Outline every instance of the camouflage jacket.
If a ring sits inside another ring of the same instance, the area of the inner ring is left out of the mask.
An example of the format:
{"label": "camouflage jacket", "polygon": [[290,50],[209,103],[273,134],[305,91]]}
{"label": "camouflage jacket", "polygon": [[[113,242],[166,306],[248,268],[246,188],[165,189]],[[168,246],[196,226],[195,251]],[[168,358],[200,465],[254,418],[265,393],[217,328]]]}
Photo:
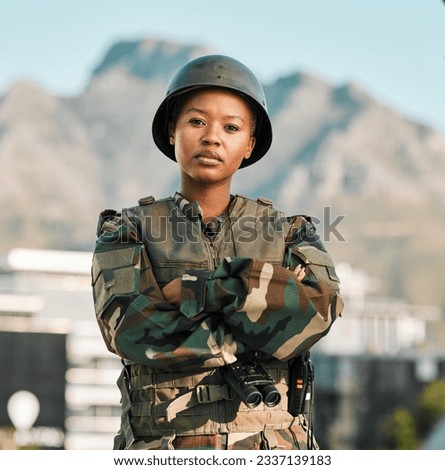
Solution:
{"label": "camouflage jacket", "polygon": [[[173,198],[157,201],[147,198],[138,206],[118,212],[110,210],[102,212],[99,219],[96,246],[93,257],[92,280],[97,321],[108,349],[126,360],[154,368],[173,371],[220,367],[252,352],[285,361],[308,349],[328,332],[332,324],[341,313],[343,302],[339,293],[339,282],[331,259],[319,239],[309,218],[299,216],[287,217],[266,203],[236,196],[231,204],[230,215],[218,236],[212,240],[196,229],[196,223]],[[178,275],[182,275],[182,300],[179,308],[168,303],[162,295],[161,287]],[[306,267],[306,276],[300,283],[293,270],[299,263]]]}

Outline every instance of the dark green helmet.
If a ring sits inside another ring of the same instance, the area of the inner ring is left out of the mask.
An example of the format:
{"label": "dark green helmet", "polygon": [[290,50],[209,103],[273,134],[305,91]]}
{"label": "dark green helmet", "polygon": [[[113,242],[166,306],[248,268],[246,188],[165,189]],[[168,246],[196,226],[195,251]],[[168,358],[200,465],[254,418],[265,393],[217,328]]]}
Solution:
{"label": "dark green helmet", "polygon": [[152,132],[154,140],[157,146],[166,156],[175,161],[174,147],[169,143],[169,122],[171,118],[172,103],[177,96],[192,90],[208,87],[221,87],[235,91],[248,101],[256,112],[256,124],[255,133],[256,143],[250,158],[242,161],[241,168],[253,164],[264,156],[270,147],[272,140],[272,129],[267,110],[267,106],[263,88],[254,74],[244,65],[235,59],[221,55],[209,55],[192,60],[181,68],[173,77],[168,85],[165,97],[155,114],[152,125]]}

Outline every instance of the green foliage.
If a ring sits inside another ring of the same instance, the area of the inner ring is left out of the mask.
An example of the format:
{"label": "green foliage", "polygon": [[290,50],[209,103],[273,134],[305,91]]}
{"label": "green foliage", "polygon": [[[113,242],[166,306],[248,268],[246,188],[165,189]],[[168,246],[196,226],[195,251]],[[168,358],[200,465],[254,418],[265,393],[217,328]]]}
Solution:
{"label": "green foliage", "polygon": [[427,385],[424,389],[418,400],[417,405],[412,411],[405,407],[399,407],[395,408],[384,424],[383,431],[385,435],[388,448],[398,450],[409,450],[418,449],[421,442],[433,428],[436,423],[445,412],[445,380],[441,379]]}
{"label": "green foliage", "polygon": [[419,402],[419,406],[421,410],[427,414],[429,419],[435,422],[445,413],[445,381],[444,379],[433,382],[426,386],[424,391],[420,398]]}
{"label": "green foliage", "polygon": [[414,450],[418,448],[419,440],[417,435],[415,418],[407,408],[403,407],[400,407],[395,409],[385,425],[388,443],[389,448],[397,450]]}
{"label": "green foliage", "polygon": [[441,379],[427,385],[418,400],[416,411],[417,413],[417,418],[416,420],[418,432],[422,437],[426,437],[440,418],[445,412],[445,380]]}

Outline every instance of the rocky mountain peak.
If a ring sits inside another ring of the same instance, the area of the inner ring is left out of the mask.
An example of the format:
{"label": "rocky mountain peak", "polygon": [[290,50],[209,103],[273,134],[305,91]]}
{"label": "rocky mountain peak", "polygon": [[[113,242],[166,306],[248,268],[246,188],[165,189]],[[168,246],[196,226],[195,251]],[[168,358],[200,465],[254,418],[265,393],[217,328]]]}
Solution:
{"label": "rocky mountain peak", "polygon": [[112,45],[102,60],[93,72],[93,76],[97,76],[115,68],[122,68],[129,74],[147,81],[155,79],[168,77],[182,65],[193,58],[209,53],[207,49],[198,45],[186,45],[169,41],[162,41],[158,39],[149,37],[141,40],[123,40]]}
{"label": "rocky mountain peak", "polygon": [[57,108],[59,99],[48,92],[34,81],[28,80],[17,81],[5,94],[0,101],[0,122],[11,124],[14,123],[23,123],[31,121],[38,122],[39,116],[43,117],[54,112]]}

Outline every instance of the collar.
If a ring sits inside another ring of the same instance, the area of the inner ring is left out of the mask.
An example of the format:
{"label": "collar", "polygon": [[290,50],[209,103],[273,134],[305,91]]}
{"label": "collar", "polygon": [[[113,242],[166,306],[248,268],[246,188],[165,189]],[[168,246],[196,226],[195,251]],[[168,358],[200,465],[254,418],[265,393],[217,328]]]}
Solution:
{"label": "collar", "polygon": [[176,192],[173,197],[174,201],[178,208],[187,218],[201,229],[209,238],[213,237],[219,233],[222,227],[224,220],[224,214],[221,214],[205,224],[203,222],[203,213],[201,208],[196,200],[192,202],[189,201],[178,192]]}
{"label": "collar", "polygon": [[200,226],[202,221],[203,213],[197,201],[190,202],[185,198],[178,192],[176,192],[173,199],[179,210],[191,221],[196,224]]}

